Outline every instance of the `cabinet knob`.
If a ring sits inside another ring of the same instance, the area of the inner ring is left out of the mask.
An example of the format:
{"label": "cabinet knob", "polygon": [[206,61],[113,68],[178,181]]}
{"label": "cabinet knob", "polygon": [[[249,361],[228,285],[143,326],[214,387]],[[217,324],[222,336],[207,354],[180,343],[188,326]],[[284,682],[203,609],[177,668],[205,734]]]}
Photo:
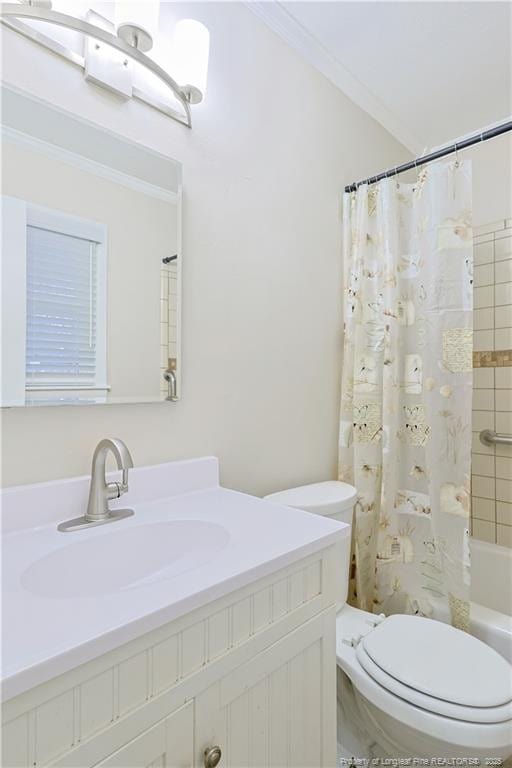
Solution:
{"label": "cabinet knob", "polygon": [[204,753],[204,768],[215,768],[219,763],[221,759],[222,755],[221,748],[218,746],[214,746],[206,749]]}

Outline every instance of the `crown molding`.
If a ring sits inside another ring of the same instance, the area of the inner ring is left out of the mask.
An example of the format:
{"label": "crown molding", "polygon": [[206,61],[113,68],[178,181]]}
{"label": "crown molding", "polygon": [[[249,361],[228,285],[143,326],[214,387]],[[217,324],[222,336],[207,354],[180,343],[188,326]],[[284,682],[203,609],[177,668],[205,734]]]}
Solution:
{"label": "crown molding", "polygon": [[245,5],[262,21],[335,85],[352,101],[378,122],[395,138],[413,154],[418,155],[422,152],[423,144],[387,107],[384,103],[339,62],[337,58],[321,43],[277,1],[245,0]]}

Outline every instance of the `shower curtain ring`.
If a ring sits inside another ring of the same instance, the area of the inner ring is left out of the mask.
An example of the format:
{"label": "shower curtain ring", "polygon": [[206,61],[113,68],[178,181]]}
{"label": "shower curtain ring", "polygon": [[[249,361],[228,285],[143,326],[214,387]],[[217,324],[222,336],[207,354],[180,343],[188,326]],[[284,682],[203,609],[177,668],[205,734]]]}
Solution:
{"label": "shower curtain ring", "polygon": [[417,187],[415,186],[419,183],[418,166],[418,160],[416,157],[414,160],[414,166],[416,178],[416,184],[413,188],[413,191],[415,191]]}
{"label": "shower curtain ring", "polygon": [[460,164],[459,160],[458,151],[458,147],[456,142],[454,143],[455,157],[455,167],[458,168]]}

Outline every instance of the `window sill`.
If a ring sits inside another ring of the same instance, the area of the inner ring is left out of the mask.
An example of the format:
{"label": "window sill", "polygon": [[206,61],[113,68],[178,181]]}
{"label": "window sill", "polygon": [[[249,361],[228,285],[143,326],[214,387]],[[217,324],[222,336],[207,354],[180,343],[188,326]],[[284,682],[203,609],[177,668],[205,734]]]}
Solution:
{"label": "window sill", "polygon": [[111,391],[111,386],[107,384],[102,386],[80,385],[68,384],[70,385],[58,384],[46,384],[44,385],[34,385],[25,387],[25,391],[35,392],[40,391],[44,392],[51,391]]}

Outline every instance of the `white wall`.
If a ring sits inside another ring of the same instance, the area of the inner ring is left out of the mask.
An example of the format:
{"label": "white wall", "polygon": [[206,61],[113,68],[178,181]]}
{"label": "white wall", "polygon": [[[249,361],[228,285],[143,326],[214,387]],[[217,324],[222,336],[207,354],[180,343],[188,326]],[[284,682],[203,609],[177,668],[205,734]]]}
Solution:
{"label": "white wall", "polygon": [[10,32],[4,32],[3,73],[5,80],[178,159],[184,165],[183,364],[183,399],[177,404],[14,409],[3,414],[3,485],[8,485],[87,473],[95,443],[106,435],[125,439],[138,465],[207,454],[220,456],[223,484],[259,494],[300,483],[336,476],[339,375],[341,364],[341,253],[340,200],[344,184],[407,159],[408,153],[367,115],[360,110],[239,3],[172,4],[174,13],[203,19],[211,31],[211,48],[208,90],[205,102],[194,110],[192,132],[139,103],[119,103],[104,92],[83,84],[78,70]]}
{"label": "white wall", "polygon": [[484,142],[464,151],[463,156],[472,158],[473,167],[473,225],[477,227],[503,219],[512,217],[512,135],[509,133]]}

